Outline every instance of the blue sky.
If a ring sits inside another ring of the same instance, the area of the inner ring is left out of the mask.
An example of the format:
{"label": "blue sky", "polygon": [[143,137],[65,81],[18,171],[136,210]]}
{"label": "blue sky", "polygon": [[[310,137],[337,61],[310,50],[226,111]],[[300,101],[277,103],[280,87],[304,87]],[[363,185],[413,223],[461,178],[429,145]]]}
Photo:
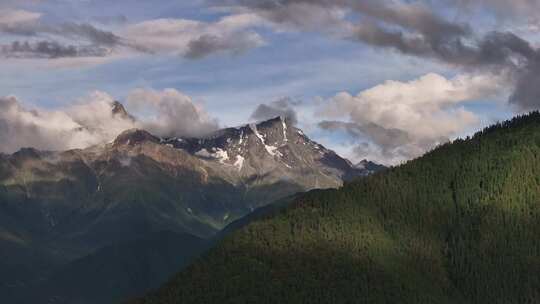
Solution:
{"label": "blue sky", "polygon": [[[4,46],[4,58],[0,59],[0,96],[15,96],[24,108],[58,112],[82,102],[89,102],[87,97],[98,90],[129,105],[130,97],[136,89],[158,92],[172,88],[186,96],[220,126],[234,126],[250,121],[252,112],[262,103],[279,108],[274,101],[285,98],[298,101],[290,105],[298,117],[299,126],[315,139],[356,161],[366,158],[392,164],[417,156],[442,141],[473,132],[481,127],[524,110],[519,101],[511,105],[506,101],[514,89],[511,71],[518,68],[501,63],[469,67],[446,58],[432,50],[417,50],[374,38],[373,33],[361,36],[369,21],[385,30],[399,31],[407,38],[420,37],[427,41],[431,32],[418,25],[399,21],[404,19],[388,17],[390,12],[418,18],[433,15],[447,23],[464,24],[474,29],[477,36],[499,29],[511,30],[535,47],[536,23],[532,18],[522,18],[530,8],[520,1],[509,11],[501,1],[482,1],[482,6],[473,1],[466,7],[420,1],[365,1],[384,12],[354,7],[354,2],[344,0],[339,6],[329,5],[324,1],[283,1],[288,15],[278,8],[262,9],[253,1],[146,1],[124,0],[115,1],[93,0],[25,0],[8,2],[0,6],[0,40],[7,47],[14,41],[38,42],[48,40],[75,46],[105,49],[108,53],[97,56],[75,55],[52,57],[38,53],[35,48],[22,53]],[[70,30],[65,24],[83,24],[118,38],[114,45],[95,40],[85,32]],[[11,28],[30,24],[35,31],[32,35],[22,35]],[[339,123],[323,129],[321,121]],[[466,44],[476,43],[468,35]],[[199,48],[190,48],[203,40]]]}

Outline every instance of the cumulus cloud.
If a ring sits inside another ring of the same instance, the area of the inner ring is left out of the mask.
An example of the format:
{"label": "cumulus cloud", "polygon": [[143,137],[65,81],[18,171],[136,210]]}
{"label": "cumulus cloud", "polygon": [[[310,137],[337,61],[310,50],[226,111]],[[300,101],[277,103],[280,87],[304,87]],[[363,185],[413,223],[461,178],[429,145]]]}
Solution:
{"label": "cumulus cloud", "polygon": [[129,95],[128,102],[132,108],[145,111],[150,110],[136,119],[127,113],[109,94],[102,92],[94,92],[85,97],[78,100],[71,106],[57,110],[32,109],[24,106],[20,100],[13,96],[0,98],[0,152],[7,153],[12,153],[24,147],[32,147],[43,150],[62,150],[84,148],[94,145],[111,142],[123,131],[134,128],[144,128],[159,136],[192,136],[204,134],[217,128],[217,122],[209,118],[205,111],[188,97],[177,91],[169,89],[164,91],[136,90]]}
{"label": "cumulus cloud", "polygon": [[190,97],[174,89],[168,89],[161,91],[138,89],[130,93],[127,99],[127,106],[140,120],[141,126],[153,134],[165,137],[178,136],[195,137],[205,135],[214,131],[218,128],[218,124],[216,120],[210,117],[203,108]]}
{"label": "cumulus cloud", "polygon": [[[65,113],[74,121],[95,136],[95,142],[89,142],[92,144],[108,142],[112,141],[118,134],[128,129],[140,127],[140,122],[137,121],[123,110],[118,109],[124,107],[113,99],[115,98],[104,92],[96,91],[87,96],[77,100],[74,105],[64,109]],[[88,145],[81,145],[82,148]]]}
{"label": "cumulus cloud", "polygon": [[[389,165],[398,163],[404,160],[413,158],[418,156],[425,152],[428,148],[433,146],[434,142],[415,142],[413,138],[407,132],[397,129],[388,129],[374,123],[369,122],[364,124],[340,121],[321,121],[318,125],[320,128],[329,132],[345,132],[350,138],[350,144],[352,147],[353,158],[358,160],[365,159]],[[442,142],[448,139],[443,137],[438,140]]]}
{"label": "cumulus cloud", "polygon": [[388,129],[376,124],[372,122],[369,122],[362,124],[352,122],[336,121],[323,121],[319,123],[319,127],[325,130],[334,131],[344,131],[354,138],[365,138],[367,137],[373,140],[381,149],[383,156],[388,157],[388,156],[392,157],[394,150],[409,144],[412,139],[408,132],[398,129]]}
{"label": "cumulus cloud", "polygon": [[246,14],[240,14],[227,16],[216,22],[205,22],[182,19],[159,19],[146,21],[128,26],[122,33],[129,40],[135,48],[149,52],[176,54],[192,59],[197,59],[218,53],[230,53],[237,54],[264,45],[264,40],[260,35],[249,29],[262,21],[257,16]]}
{"label": "cumulus cloud", "polygon": [[91,113],[79,112],[79,118],[85,115],[101,115],[105,116],[109,115],[101,126],[95,126],[96,130],[90,129],[68,113],[76,111],[76,107],[67,111],[51,111],[25,108],[17,98],[13,97],[0,98],[0,137],[2,144],[0,148],[0,152],[11,153],[23,147],[33,147],[45,150],[59,150],[81,148],[100,143],[111,139],[105,136],[112,122],[122,119],[113,117],[110,110],[99,113]]}
{"label": "cumulus cloud", "polygon": [[294,125],[298,124],[298,116],[295,107],[300,103],[288,97],[285,97],[267,104],[260,104],[254,111],[251,115],[250,119],[257,121],[262,121],[278,117],[279,116],[283,117],[290,123]]}
{"label": "cumulus cloud", "polygon": [[448,79],[437,74],[428,74],[410,82],[389,81],[361,92],[356,97],[344,92],[337,94],[319,111],[319,115],[331,119],[320,123],[319,127],[332,131],[345,131],[358,142],[357,152],[369,150],[379,155],[358,155],[360,159],[369,156],[374,159],[395,163],[418,156],[440,143],[444,142],[477,124],[479,120],[477,116],[463,107],[466,102],[491,98],[504,92],[504,78],[497,78],[486,75],[463,75]]}

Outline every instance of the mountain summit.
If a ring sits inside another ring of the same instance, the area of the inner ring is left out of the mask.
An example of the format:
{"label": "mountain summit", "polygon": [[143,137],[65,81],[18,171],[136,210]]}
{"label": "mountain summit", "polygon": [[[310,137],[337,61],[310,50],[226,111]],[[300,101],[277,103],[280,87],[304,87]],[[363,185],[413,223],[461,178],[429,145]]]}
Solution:
{"label": "mountain summit", "polygon": [[218,131],[204,138],[174,138],[165,140],[164,144],[170,144],[175,148],[184,150],[199,158],[209,161],[214,161],[238,172],[237,174],[244,177],[249,176],[255,177],[259,180],[263,179],[267,181],[292,180],[306,189],[339,187],[344,180],[348,180],[354,177],[367,175],[370,171],[352,166],[350,162],[342,158],[332,151],[308,138],[301,130],[290,124],[282,116],[255,124],[250,124],[236,128],[229,128]]}

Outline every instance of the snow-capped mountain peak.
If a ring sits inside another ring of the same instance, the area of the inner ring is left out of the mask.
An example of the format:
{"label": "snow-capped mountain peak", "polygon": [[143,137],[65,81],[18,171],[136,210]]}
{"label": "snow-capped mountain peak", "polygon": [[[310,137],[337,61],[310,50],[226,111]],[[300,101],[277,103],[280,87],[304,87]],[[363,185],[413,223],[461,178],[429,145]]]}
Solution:
{"label": "snow-capped mountain peak", "polygon": [[270,173],[279,174],[284,177],[301,178],[297,175],[304,171],[313,171],[325,178],[330,177],[332,186],[338,186],[345,179],[370,173],[362,168],[355,168],[349,161],[339,157],[336,153],[313,141],[306,136],[303,131],[292,125],[283,117],[277,117],[262,122],[248,124],[240,127],[223,129],[201,138],[175,138],[165,139],[164,143],[171,145],[175,148],[184,150],[205,161],[214,163],[238,172],[244,175],[262,175]]}

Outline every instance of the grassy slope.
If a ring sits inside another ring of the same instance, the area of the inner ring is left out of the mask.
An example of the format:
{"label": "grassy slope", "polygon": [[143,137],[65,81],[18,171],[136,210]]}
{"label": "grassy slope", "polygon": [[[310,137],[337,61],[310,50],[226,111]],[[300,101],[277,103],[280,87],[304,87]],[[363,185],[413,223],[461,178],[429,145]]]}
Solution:
{"label": "grassy slope", "polygon": [[540,298],[540,114],[534,113],[487,129],[468,140],[459,140],[441,147],[414,161],[348,185],[342,189],[310,193],[297,199],[293,206],[271,217],[257,221],[226,237],[220,245],[156,292],[133,303],[537,303]]}

